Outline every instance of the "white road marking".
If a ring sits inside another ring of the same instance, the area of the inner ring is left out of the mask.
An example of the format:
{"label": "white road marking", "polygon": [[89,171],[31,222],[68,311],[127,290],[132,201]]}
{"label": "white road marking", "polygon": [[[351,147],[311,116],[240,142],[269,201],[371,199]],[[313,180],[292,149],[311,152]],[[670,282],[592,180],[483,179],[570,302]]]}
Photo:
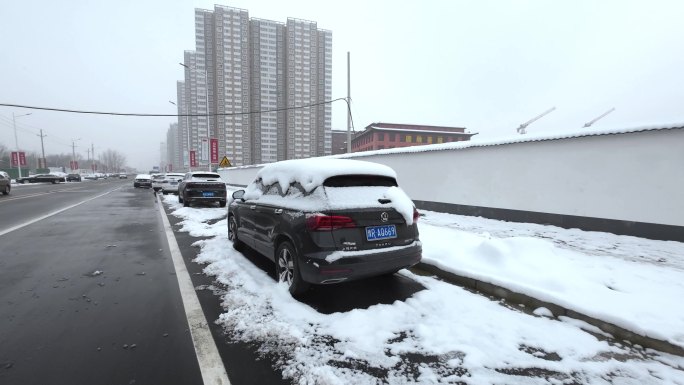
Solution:
{"label": "white road marking", "polygon": [[30,220],[1,231],[0,232],[0,236],[1,236],[29,225],[45,219],[60,213],[88,202],[106,195],[114,191],[120,189],[116,187],[116,189],[108,191],[104,193],[90,198],[69,206],[63,208],[52,212],[47,214]]}
{"label": "white road marking", "polygon": [[23,199],[39,196],[51,194],[55,193],[70,192],[91,192],[91,190],[79,190],[80,187],[73,187],[66,189],[49,191],[32,193],[24,195],[12,195],[8,198],[3,198],[0,203]]}
{"label": "white road marking", "polygon": [[198,299],[188,271],[160,199],[157,200],[172,258],[190,331],[203,380],[204,385],[231,385],[226,371]]}

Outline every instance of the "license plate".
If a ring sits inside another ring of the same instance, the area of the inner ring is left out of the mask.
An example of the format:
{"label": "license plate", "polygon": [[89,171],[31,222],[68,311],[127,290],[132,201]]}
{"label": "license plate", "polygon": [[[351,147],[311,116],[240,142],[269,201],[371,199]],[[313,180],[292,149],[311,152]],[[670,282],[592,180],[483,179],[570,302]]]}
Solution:
{"label": "license plate", "polygon": [[366,236],[368,241],[372,241],[379,240],[395,238],[397,237],[396,229],[396,225],[384,225],[382,226],[375,226],[366,228]]}
{"label": "license plate", "polygon": [[213,197],[214,195],[214,193],[212,192],[203,192],[203,197]]}

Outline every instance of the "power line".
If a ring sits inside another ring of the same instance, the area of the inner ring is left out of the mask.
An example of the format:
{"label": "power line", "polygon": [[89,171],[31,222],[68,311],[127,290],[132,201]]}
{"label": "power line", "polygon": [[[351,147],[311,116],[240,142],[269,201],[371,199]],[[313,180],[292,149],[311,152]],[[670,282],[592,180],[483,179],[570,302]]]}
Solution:
{"label": "power line", "polygon": [[342,100],[346,102],[346,98],[339,98],[331,100],[300,106],[286,107],[267,110],[241,112],[227,113],[214,113],[192,114],[164,114],[142,113],[131,113],[109,112],[76,110],[47,107],[41,107],[4,103],[0,103],[0,106],[20,108],[33,110],[37,110],[72,113],[99,115],[121,116],[142,117],[193,117],[216,116],[229,116],[246,115],[267,113],[298,109],[308,108],[331,103]]}

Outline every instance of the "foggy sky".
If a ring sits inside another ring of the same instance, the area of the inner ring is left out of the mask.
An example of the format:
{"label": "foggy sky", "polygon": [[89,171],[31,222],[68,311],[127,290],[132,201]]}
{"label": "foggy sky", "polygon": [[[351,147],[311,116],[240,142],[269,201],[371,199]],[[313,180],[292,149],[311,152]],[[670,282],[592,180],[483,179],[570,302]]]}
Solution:
{"label": "foggy sky", "polygon": [[[57,1],[10,1],[0,3],[0,48],[0,102],[83,110],[143,113],[177,113],[170,101],[176,101],[176,80],[183,80],[183,50],[194,49],[194,7],[212,9],[215,3],[247,9],[250,16],[285,22],[288,17],[312,20],[333,33],[333,98],[346,97],[346,51],[352,52],[352,114],[357,131],[374,122],[459,126],[478,133],[473,141],[514,135],[517,126],[554,106],[558,109],[528,127],[528,134],[582,129],[583,124],[615,106],[616,110],[594,125],[597,129],[684,122],[684,54],[680,44],[684,36],[683,5],[675,1],[367,1],[206,1],[160,0],[96,2],[80,0]],[[130,165],[144,171],[159,163],[159,148],[169,126],[176,118],[141,118],[77,115],[33,110],[32,115],[17,119],[19,145],[23,150],[40,151],[39,128],[48,135],[45,139],[46,153],[71,153],[71,141],[78,138],[76,151],[86,157],[86,148],[94,144],[96,154],[109,148],[124,153]],[[0,106],[0,142],[14,150],[15,142],[10,117],[32,111]],[[347,129],[344,101],[333,104],[333,129]]]}

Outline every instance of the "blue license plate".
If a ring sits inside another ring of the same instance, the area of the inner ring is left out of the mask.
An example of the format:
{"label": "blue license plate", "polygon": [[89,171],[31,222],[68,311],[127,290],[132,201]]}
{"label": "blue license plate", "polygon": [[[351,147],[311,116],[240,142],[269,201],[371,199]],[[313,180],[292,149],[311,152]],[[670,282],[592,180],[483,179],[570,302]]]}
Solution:
{"label": "blue license plate", "polygon": [[397,237],[396,229],[396,225],[385,225],[383,226],[378,226],[366,227],[366,236],[368,241],[372,241],[379,240],[395,238]]}
{"label": "blue license plate", "polygon": [[212,192],[203,192],[203,197],[213,197],[214,195],[214,193]]}

